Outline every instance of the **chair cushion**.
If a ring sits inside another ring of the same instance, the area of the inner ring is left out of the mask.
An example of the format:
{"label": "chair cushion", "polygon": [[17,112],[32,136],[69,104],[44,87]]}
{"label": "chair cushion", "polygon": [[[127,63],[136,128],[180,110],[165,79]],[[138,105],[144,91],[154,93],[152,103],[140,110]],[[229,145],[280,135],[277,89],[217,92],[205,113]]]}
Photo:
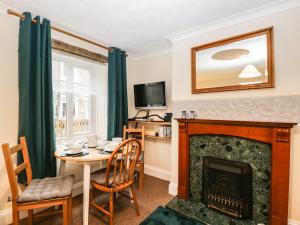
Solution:
{"label": "chair cushion", "polygon": [[25,202],[38,201],[51,199],[56,198],[65,197],[71,195],[74,179],[74,175],[70,175],[68,176],[53,177],[49,177],[42,179],[35,179],[31,181],[31,182],[21,195],[17,201],[21,203]]}

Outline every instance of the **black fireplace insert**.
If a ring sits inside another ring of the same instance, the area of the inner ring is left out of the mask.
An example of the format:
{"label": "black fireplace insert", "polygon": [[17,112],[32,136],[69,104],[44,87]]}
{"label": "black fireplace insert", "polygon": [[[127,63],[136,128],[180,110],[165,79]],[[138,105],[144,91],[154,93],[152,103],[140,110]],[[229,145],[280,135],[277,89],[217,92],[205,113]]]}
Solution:
{"label": "black fireplace insert", "polygon": [[252,210],[253,206],[252,201],[252,169],[250,164],[245,163],[210,157],[203,157],[203,175],[202,198],[203,203],[209,208],[216,211],[238,219],[252,219]]}

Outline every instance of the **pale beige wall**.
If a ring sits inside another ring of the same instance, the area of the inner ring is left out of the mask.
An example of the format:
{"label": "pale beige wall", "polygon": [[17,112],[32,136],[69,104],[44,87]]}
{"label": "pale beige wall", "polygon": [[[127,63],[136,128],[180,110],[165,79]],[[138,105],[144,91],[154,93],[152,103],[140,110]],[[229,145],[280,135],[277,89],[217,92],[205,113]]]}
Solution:
{"label": "pale beige wall", "polygon": [[[0,102],[1,106],[0,115],[0,146],[4,143],[16,144],[18,133],[18,75],[17,77],[18,69],[18,60],[17,56],[18,46],[17,47],[18,39],[18,21],[14,18],[3,15],[0,14],[0,82]],[[6,204],[7,198],[10,194],[10,190],[1,147],[0,156],[0,210],[10,206],[11,205]],[[0,217],[0,224],[3,224],[3,222]]]}
{"label": "pale beige wall", "polygon": [[[137,111],[134,105],[134,100],[133,85],[135,84],[162,81],[166,81],[166,92],[167,110],[151,110],[151,114],[157,114],[162,115],[167,112],[172,112],[172,102],[171,97],[172,93],[171,86],[171,54],[172,53],[168,52],[152,56],[136,59],[128,58],[127,63],[128,98],[129,112],[129,117],[133,117]],[[170,142],[162,141],[146,140],[145,145],[145,156],[146,174],[149,169],[158,170],[168,176],[169,176],[170,172],[170,154],[171,146]]]}
{"label": "pale beige wall", "polygon": [[127,61],[127,72],[128,94],[128,100],[129,116],[133,116],[137,111],[134,105],[134,100],[133,85],[142,83],[162,81],[166,81],[166,92],[167,110],[151,110],[151,112],[156,113],[163,115],[166,112],[172,112],[172,82],[171,77],[172,73],[171,69],[171,56],[172,58],[171,52],[166,52],[159,54],[155,55],[141,58],[137,58],[137,59],[129,57]]}
{"label": "pale beige wall", "polygon": [[[291,9],[266,16],[249,20],[245,22],[235,23],[222,28],[214,29],[209,32],[192,35],[184,39],[178,40],[173,42],[172,55],[172,89],[177,91],[172,91],[172,97],[174,105],[180,100],[192,100],[236,98],[251,97],[284,95],[293,94],[300,94],[300,81],[299,70],[300,48],[299,39],[300,41],[300,29],[297,23],[300,19],[300,7]],[[191,70],[190,51],[191,47],[211,42],[252,31],[270,26],[274,26],[274,43],[275,65],[276,88],[272,89],[266,89],[203,94],[191,94]],[[293,138],[291,152],[291,161],[290,192],[289,218],[300,222],[300,195],[299,191],[300,185],[300,150],[300,127],[295,127],[293,134]],[[178,144],[177,127],[174,126],[173,132],[172,151],[172,165],[171,184],[176,186],[177,182],[178,160]]]}

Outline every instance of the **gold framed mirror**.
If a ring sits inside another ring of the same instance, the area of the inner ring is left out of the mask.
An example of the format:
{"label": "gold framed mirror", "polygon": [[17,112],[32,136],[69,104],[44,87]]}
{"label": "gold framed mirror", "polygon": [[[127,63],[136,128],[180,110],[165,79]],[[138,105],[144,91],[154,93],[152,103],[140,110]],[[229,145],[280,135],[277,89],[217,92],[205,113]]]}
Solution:
{"label": "gold framed mirror", "polygon": [[265,88],[270,88],[274,87],[273,60],[273,28],[271,27],[253,32],[198,46],[192,48],[191,53],[192,63],[191,61],[192,83],[192,94],[202,93],[239,90]]}

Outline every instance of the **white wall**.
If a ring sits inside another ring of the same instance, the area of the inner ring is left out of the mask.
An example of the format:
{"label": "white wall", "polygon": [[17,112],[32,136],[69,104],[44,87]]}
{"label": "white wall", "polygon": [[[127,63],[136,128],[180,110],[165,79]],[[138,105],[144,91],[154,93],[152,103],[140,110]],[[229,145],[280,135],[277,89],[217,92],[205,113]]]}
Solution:
{"label": "white wall", "polygon": [[[17,56],[18,48],[17,44],[18,42],[18,21],[14,18],[6,16],[0,14],[0,87],[0,100],[1,104],[0,117],[0,144],[8,143],[11,144],[16,144],[18,133],[18,75],[17,77],[18,69],[18,60]],[[0,210],[10,207],[10,204],[6,204],[7,198],[10,194],[10,188],[6,172],[6,169],[1,148],[0,159],[0,185],[1,183],[0,192]],[[4,224],[4,221],[0,219],[0,224]]]}
{"label": "white wall", "polygon": [[156,113],[162,115],[166,112],[172,112],[172,80],[171,61],[172,57],[171,52],[164,52],[159,54],[158,54],[141,58],[128,58],[127,63],[127,71],[128,93],[128,100],[129,116],[134,116],[137,111],[134,105],[134,101],[133,84],[140,84],[150,82],[166,81],[166,92],[167,110],[151,110],[151,112]]}
{"label": "white wall", "polygon": [[[171,86],[171,53],[169,52],[159,54],[155,55],[137,59],[128,58],[127,63],[128,98],[129,112],[129,117],[133,117],[137,111],[134,105],[134,100],[133,85],[143,83],[163,81],[166,81],[166,94],[167,110],[151,110],[150,114],[157,114],[162,115],[167,112],[172,112],[172,102],[171,97],[172,93]],[[171,152],[171,143],[167,141],[157,140],[152,140],[146,139],[145,144],[145,173],[163,178],[169,180],[170,174],[171,163],[170,158]]]}
{"label": "white wall", "polygon": [[[2,106],[0,113],[0,145],[7,142],[11,145],[17,144],[18,130],[18,112],[19,108],[18,99],[18,47],[19,25],[19,19],[16,17],[7,15],[5,6],[0,4],[0,80],[0,102]],[[1,183],[0,192],[0,225],[11,223],[11,202],[7,203],[8,196],[10,196],[10,188],[9,184],[2,152],[2,149],[0,152],[0,185]],[[85,43],[73,38],[71,38],[56,32],[52,32],[52,37],[65,42],[107,55],[107,51],[89,44]],[[77,164],[67,164],[67,173],[76,174],[78,180],[80,179],[82,172],[82,168]],[[100,71],[104,71],[102,67]],[[76,186],[80,189],[80,185]],[[99,127],[97,130],[101,130]]]}
{"label": "white wall", "polygon": [[[298,24],[300,21],[300,7],[299,7],[256,18],[246,21],[237,23],[231,20],[232,24],[228,23],[223,27],[215,25],[217,29],[211,29],[207,32],[200,31],[196,34],[191,34],[185,38],[177,38],[173,39],[172,58],[172,90],[173,88],[172,97],[175,109],[176,101],[197,100],[222,99],[240,98],[247,97],[277,96],[295,94],[300,95],[300,76],[299,72],[300,46],[300,28]],[[190,52],[192,47],[237,35],[264,28],[270,26],[274,26],[274,44],[276,88],[216,93],[198,94],[191,94],[191,65]],[[299,191],[300,185],[300,165],[298,162],[300,159],[300,153],[299,149],[300,143],[300,131],[299,127],[294,129],[292,142],[291,155],[290,199],[289,214],[289,218],[295,220],[300,221],[300,195]],[[174,121],[173,126],[172,155],[171,182],[170,191],[176,191],[178,170],[178,146],[177,125]],[[289,111],[294,109],[285,109]]]}

